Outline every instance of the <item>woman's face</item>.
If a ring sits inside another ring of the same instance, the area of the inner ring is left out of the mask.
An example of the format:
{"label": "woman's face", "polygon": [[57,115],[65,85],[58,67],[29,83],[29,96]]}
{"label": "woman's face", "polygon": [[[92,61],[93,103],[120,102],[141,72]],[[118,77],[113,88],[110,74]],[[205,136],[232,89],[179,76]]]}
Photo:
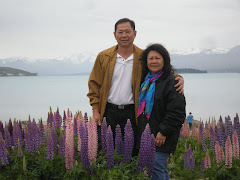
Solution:
{"label": "woman's face", "polygon": [[155,74],[157,73],[163,68],[164,64],[164,60],[161,54],[156,51],[151,51],[148,53],[147,60],[147,64],[148,68],[151,72],[151,74]]}

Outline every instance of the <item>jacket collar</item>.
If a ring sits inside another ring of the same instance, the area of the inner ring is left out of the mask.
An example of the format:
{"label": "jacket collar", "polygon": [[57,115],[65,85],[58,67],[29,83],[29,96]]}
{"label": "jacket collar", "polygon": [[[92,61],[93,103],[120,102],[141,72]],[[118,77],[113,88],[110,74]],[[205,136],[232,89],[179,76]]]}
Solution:
{"label": "jacket collar", "polygon": [[[107,55],[111,57],[112,59],[115,55],[116,57],[118,46],[119,45],[116,45],[108,49],[105,53]],[[142,53],[142,49],[141,49],[135,45],[133,43],[134,58],[135,60],[135,58],[140,59]]]}

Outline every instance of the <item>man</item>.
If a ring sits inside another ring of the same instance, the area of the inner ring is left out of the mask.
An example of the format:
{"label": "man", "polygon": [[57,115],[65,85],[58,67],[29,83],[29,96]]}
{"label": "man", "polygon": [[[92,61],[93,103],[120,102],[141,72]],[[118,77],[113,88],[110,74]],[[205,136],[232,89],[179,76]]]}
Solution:
{"label": "man", "polygon": [[[89,89],[88,95],[93,111],[93,118],[100,127],[102,118],[106,116],[107,124],[111,126],[114,136],[117,123],[120,125],[123,136],[124,128],[128,118],[131,120],[132,126],[135,133],[137,121],[136,118],[138,107],[138,97],[139,93],[142,69],[142,63],[140,60],[143,50],[134,45],[133,42],[136,36],[135,23],[127,18],[123,18],[116,22],[114,36],[118,44],[110,48],[99,53],[96,60],[88,81]],[[179,77],[176,79],[180,82],[175,86],[179,88],[176,90],[183,94],[183,79]]]}
{"label": "man", "polygon": [[190,132],[192,128],[193,119],[194,120],[193,116],[191,112],[189,112],[189,116],[188,114],[187,118],[188,121]]}

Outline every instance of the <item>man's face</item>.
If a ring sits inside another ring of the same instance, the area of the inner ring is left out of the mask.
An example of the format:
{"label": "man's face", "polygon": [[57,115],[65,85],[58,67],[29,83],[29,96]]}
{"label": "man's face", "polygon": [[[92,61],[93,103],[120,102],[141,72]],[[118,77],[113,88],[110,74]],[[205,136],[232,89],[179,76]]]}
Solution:
{"label": "man's face", "polygon": [[114,32],[115,39],[117,40],[118,44],[118,46],[125,48],[129,47],[133,45],[133,42],[136,36],[136,32],[131,26],[130,22],[123,22],[125,23],[118,24],[117,27],[116,32]]}

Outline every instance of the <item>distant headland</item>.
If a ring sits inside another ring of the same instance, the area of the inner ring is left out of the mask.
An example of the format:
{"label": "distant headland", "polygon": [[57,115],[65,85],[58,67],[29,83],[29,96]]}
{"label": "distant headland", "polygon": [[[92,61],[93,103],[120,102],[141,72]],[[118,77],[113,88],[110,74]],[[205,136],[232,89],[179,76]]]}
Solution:
{"label": "distant headland", "polygon": [[15,76],[36,76],[39,74],[37,73],[32,73],[18,69],[7,67],[0,67],[0,77]]}
{"label": "distant headland", "polygon": [[178,73],[207,73],[207,70],[203,70],[188,68],[177,69],[179,68],[175,69],[175,72]]}

